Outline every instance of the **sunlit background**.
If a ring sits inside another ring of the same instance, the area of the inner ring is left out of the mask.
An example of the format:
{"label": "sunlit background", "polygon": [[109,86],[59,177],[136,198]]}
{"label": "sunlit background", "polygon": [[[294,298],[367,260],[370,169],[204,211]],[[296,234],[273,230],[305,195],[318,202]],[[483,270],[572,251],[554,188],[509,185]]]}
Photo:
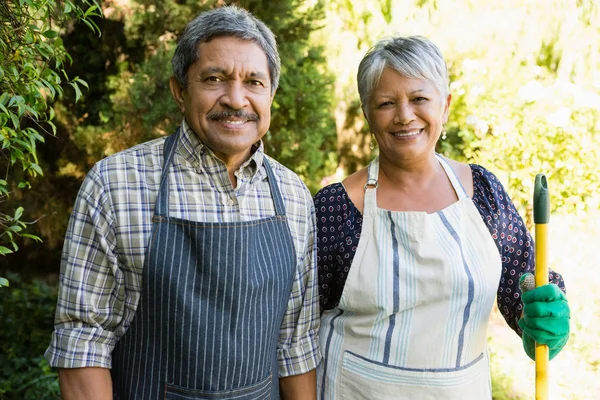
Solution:
{"label": "sunlit background", "polygon": [[[368,148],[371,139],[360,108],[355,78],[359,60],[377,39],[394,34],[427,36],[441,48],[450,70],[452,101],[446,139],[439,142],[438,151],[458,160],[483,165],[500,177],[531,230],[531,199],[535,174],[544,172],[548,176],[552,209],[550,224],[550,267],[564,275],[572,311],[572,335],[569,344],[550,365],[550,399],[596,399],[600,391],[600,258],[596,255],[600,242],[600,78],[600,5],[591,0],[386,0],[274,1],[108,0],[101,3],[104,18],[94,18],[102,33],[101,38],[81,22],[54,26],[73,61],[64,68],[69,77],[79,77],[90,86],[76,103],[77,93],[67,84],[62,98],[50,102],[55,112],[56,136],[44,133],[45,144],[37,144],[37,162],[44,175],[30,176],[20,168],[0,165],[10,196],[0,195],[0,214],[13,215],[18,206],[25,208],[21,220],[38,222],[26,225],[27,232],[40,237],[44,243],[13,234],[19,251],[0,257],[0,275],[9,279],[11,287],[0,289],[0,399],[49,399],[58,397],[56,375],[41,356],[50,338],[62,242],[72,204],[85,173],[99,159],[137,143],[171,133],[182,118],[169,92],[170,60],[177,37],[187,22],[200,11],[225,4],[240,4],[270,25],[278,39],[282,61],[281,85],[275,98],[271,128],[264,141],[268,153],[300,174],[313,193],[325,184],[340,180],[368,162],[376,153]],[[489,341],[492,363],[494,399],[534,399],[534,365],[523,352],[520,340],[496,312],[491,319]],[[3,36],[2,69],[19,58]],[[0,126],[6,138],[11,119],[0,116]],[[0,244],[12,250],[9,235],[2,235]],[[0,74],[2,90],[8,92],[5,74]],[[9,27],[7,15],[1,13],[3,29]],[[17,187],[24,179],[31,183],[31,189]]]}

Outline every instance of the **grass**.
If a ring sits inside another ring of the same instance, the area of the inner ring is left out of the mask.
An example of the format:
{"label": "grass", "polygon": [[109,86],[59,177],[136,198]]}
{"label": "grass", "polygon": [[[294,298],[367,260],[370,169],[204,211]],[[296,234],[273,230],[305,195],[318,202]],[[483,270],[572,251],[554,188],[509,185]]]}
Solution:
{"label": "grass", "polygon": [[[562,352],[549,363],[549,382],[550,400],[591,399],[599,398],[600,390],[600,258],[597,253],[600,249],[600,213],[585,218],[570,216],[551,216],[549,228],[549,257],[550,267],[564,276],[567,288],[567,295],[571,309],[571,334],[569,342]],[[534,362],[527,357],[522,349],[521,340],[506,324],[497,311],[491,317],[488,341],[490,350],[494,400],[518,400],[535,398],[535,381]]]}

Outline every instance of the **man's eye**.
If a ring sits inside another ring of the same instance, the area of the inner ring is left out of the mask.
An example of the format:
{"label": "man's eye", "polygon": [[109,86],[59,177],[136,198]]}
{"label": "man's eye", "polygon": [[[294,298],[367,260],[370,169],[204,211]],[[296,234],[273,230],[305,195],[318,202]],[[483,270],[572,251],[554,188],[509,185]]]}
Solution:
{"label": "man's eye", "polygon": [[393,103],[390,101],[385,101],[387,102],[383,102],[378,105],[378,108],[380,108],[392,105]]}
{"label": "man's eye", "polygon": [[257,80],[252,80],[248,81],[249,84],[253,86],[264,86],[264,85],[261,81]]}
{"label": "man's eye", "polygon": [[223,80],[217,76],[210,76],[206,78],[205,77],[205,82],[220,82]]}
{"label": "man's eye", "polygon": [[423,97],[417,97],[413,99],[413,101],[419,103],[427,101],[427,98]]}

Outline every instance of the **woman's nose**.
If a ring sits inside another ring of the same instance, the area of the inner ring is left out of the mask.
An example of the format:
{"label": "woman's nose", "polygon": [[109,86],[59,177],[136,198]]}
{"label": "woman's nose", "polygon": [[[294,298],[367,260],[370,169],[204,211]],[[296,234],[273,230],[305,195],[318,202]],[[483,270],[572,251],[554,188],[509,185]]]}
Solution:
{"label": "woman's nose", "polygon": [[394,123],[403,125],[407,125],[415,119],[414,109],[408,104],[398,104],[396,108],[396,112],[394,120]]}

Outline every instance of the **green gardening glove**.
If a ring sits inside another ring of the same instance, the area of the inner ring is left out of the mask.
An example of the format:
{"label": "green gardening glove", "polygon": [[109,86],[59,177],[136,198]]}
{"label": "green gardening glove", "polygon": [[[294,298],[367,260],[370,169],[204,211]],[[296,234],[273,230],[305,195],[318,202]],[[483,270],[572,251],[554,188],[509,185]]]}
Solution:
{"label": "green gardening glove", "polygon": [[570,309],[565,295],[556,284],[548,284],[528,290],[535,285],[530,283],[534,275],[527,273],[520,278],[519,285],[522,291],[523,316],[518,323],[523,332],[522,338],[525,351],[531,359],[535,361],[535,343],[548,345],[549,351],[549,358],[553,359],[567,343],[569,337]]}

